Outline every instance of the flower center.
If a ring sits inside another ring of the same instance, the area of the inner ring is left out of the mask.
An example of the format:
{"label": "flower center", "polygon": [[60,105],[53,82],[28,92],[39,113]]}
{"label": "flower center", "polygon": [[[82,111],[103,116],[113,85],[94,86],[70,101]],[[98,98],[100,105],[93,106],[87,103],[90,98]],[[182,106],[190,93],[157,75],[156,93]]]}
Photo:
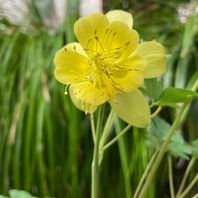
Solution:
{"label": "flower center", "polygon": [[121,44],[122,43],[117,42],[117,40],[116,36],[119,36],[115,30],[116,29],[111,28],[107,28],[107,29],[104,34],[99,36],[96,29],[94,32],[92,36],[88,39],[86,48],[85,50],[89,56],[89,68],[87,78],[92,84],[93,82],[93,87],[99,89],[103,92],[105,90],[107,91],[109,96],[111,97],[115,94],[119,92],[123,91],[121,85],[120,87],[119,81],[116,80],[116,76],[120,75],[120,73],[125,75],[127,72],[126,68],[121,64],[121,62],[123,58],[123,53],[128,49],[130,45],[130,41],[127,41]]}

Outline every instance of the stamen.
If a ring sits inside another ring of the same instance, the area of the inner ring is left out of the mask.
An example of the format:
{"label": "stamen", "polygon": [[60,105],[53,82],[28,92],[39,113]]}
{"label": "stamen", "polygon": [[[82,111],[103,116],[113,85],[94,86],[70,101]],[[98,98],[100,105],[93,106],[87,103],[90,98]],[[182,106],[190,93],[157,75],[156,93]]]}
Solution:
{"label": "stamen", "polygon": [[66,85],[64,95],[67,95],[68,93],[68,89],[69,85]]}
{"label": "stamen", "polygon": [[129,46],[130,42],[131,41],[127,41],[125,44],[125,46]]}
{"label": "stamen", "polygon": [[[93,37],[95,38],[97,42],[96,45],[98,46],[97,43],[99,44],[99,49],[103,49],[102,50],[104,52],[105,51],[102,44],[99,40],[98,36]],[[98,52],[97,46],[96,49]],[[99,51],[100,51],[100,50],[99,50]]]}
{"label": "stamen", "polygon": [[73,47],[75,52],[76,52],[76,46]]}
{"label": "stamen", "polygon": [[87,42],[87,49],[93,49],[94,40],[91,38],[89,38]]}
{"label": "stamen", "polygon": [[107,44],[112,31],[113,31],[112,27],[111,29],[107,28],[107,31],[106,29],[104,37],[102,43],[102,44],[104,48],[105,50],[106,48],[106,44]]}
{"label": "stamen", "polygon": [[111,98],[112,102],[118,104],[118,101],[115,97],[115,96],[112,97],[112,96],[109,96],[113,98]]}
{"label": "stamen", "polygon": [[107,49],[110,49],[113,41],[115,37],[116,33],[117,32],[114,32],[111,38],[111,41],[110,41],[108,46]]}

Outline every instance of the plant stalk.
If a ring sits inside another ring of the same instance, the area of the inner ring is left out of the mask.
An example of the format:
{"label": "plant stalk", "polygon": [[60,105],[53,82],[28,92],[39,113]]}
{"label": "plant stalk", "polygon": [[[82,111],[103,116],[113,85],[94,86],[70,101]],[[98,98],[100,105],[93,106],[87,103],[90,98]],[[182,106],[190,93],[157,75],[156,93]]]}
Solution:
{"label": "plant stalk", "polygon": [[137,198],[140,190],[142,188],[142,184],[143,185],[146,178],[152,166],[152,164],[153,164],[159,150],[157,149],[153,155],[152,156],[152,157],[149,162],[148,165],[147,165],[145,170],[139,182],[134,195],[134,198]]}
{"label": "plant stalk", "polygon": [[171,156],[168,156],[168,166],[169,178],[169,182],[170,192],[171,198],[175,198],[175,193],[174,189],[173,176],[172,161],[172,160]]}
{"label": "plant stalk", "polygon": [[193,187],[198,181],[198,174],[197,174],[189,185],[181,195],[179,195],[179,198],[184,198],[187,194]]}
{"label": "plant stalk", "polygon": [[98,193],[99,195],[99,167],[100,169],[99,160],[99,150],[100,140],[102,128],[103,119],[104,115],[104,105],[103,105],[99,107],[97,123],[96,135],[95,139],[94,150],[92,163],[91,178],[91,198],[97,198],[99,197]]}
{"label": "plant stalk", "polygon": [[[175,134],[174,133],[180,122],[180,118],[181,119],[184,112],[189,103],[189,101],[186,101],[182,106],[175,119],[169,131],[165,141],[164,142],[161,147],[158,156],[156,158],[155,162],[154,162],[150,172],[149,173],[146,181],[140,193],[139,198],[144,198],[144,196],[150,184],[151,183],[154,176],[161,161],[166,151],[173,134]],[[190,90],[195,91],[198,87],[198,78]]]}
{"label": "plant stalk", "polygon": [[183,190],[187,179],[190,172],[196,160],[196,158],[194,157],[192,158],[191,159],[185,172],[180,185],[177,193],[176,197],[180,197],[179,196]]}

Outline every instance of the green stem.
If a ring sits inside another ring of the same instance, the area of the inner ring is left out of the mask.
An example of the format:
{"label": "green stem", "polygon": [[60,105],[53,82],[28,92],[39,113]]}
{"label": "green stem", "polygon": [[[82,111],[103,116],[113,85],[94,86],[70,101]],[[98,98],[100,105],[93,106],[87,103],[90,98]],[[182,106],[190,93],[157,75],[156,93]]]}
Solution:
{"label": "green stem", "polygon": [[94,144],[95,144],[96,134],[95,126],[94,121],[94,115],[92,114],[90,114],[90,120],[91,126],[92,136]]}
{"label": "green stem", "polygon": [[[182,106],[171,127],[169,131],[166,139],[162,145],[162,147],[160,149],[158,156],[156,158],[155,162],[154,162],[150,172],[149,173],[146,181],[143,187],[139,196],[139,198],[143,198],[147,190],[147,189],[153,178],[162,159],[165,153],[174,132],[178,126],[180,122],[180,120],[185,110],[189,103],[189,101],[186,101]],[[193,86],[191,90],[195,92],[198,87],[198,79],[197,79]]]}
{"label": "green stem", "polygon": [[140,190],[141,189],[144,182],[150,170],[157,155],[158,151],[157,149],[154,154],[153,154],[151,159],[150,160],[148,165],[147,165],[143,175],[142,176],[140,180],[140,182],[139,182],[137,187],[133,198],[137,198]]}
{"label": "green stem", "polygon": [[113,144],[124,134],[128,131],[131,126],[132,125],[127,125],[118,135],[109,142],[103,147],[102,152],[103,152]]}
{"label": "green stem", "polygon": [[163,109],[161,108],[163,107],[159,106],[154,113],[151,114],[151,118],[153,118],[159,114],[159,112]]}
{"label": "green stem", "polygon": [[103,105],[99,107],[98,113],[97,126],[96,133],[96,137],[94,147],[93,159],[92,164],[92,169],[91,173],[92,177],[91,186],[91,196],[92,198],[96,198],[100,197],[98,196],[99,178],[99,148],[101,133],[102,129],[102,125],[104,114],[104,105]]}
{"label": "green stem", "polygon": [[198,87],[198,78],[194,84],[191,89],[192,91],[196,91]]}
{"label": "green stem", "polygon": [[172,160],[171,156],[168,156],[168,166],[169,178],[169,182],[170,190],[171,198],[174,198],[175,196],[174,188],[173,179],[173,175],[172,164]]}
{"label": "green stem", "polygon": [[180,198],[182,198],[186,196],[186,195],[192,188],[196,183],[198,180],[198,173],[195,177],[186,189],[179,197]]}
{"label": "green stem", "polygon": [[[121,165],[122,165],[122,169],[124,180],[126,196],[126,198],[131,198],[132,196],[131,186],[130,179],[129,164],[128,153],[127,151],[125,142],[123,137],[120,137],[118,140],[118,147],[120,155]],[[119,134],[121,130],[121,126],[119,121],[120,120],[116,119],[115,124],[115,130],[116,134]]]}
{"label": "green stem", "polygon": [[148,187],[152,180],[163,157],[165,153],[172,136],[173,135],[175,131],[178,126],[178,124],[183,113],[188,104],[189,103],[184,103],[178,114],[175,119],[172,126],[169,131],[168,134],[168,135],[165,141],[160,149],[158,156],[156,158],[155,162],[154,162],[150,172],[149,173],[146,181],[143,187],[139,196],[139,198],[143,198],[146,192]]}
{"label": "green stem", "polygon": [[191,198],[198,198],[198,193],[197,193]]}
{"label": "green stem", "polygon": [[116,116],[115,112],[112,110],[111,111],[107,119],[107,122],[106,123],[103,131],[102,134],[100,141],[100,146],[99,144],[100,152],[100,156],[99,163],[101,163],[103,156],[103,147],[106,141],[110,131],[110,129]]}
{"label": "green stem", "polygon": [[116,115],[114,111],[112,109],[107,119],[107,121],[105,125],[104,130],[101,137],[100,144],[101,149],[104,144],[109,133],[109,131],[113,123],[114,119]]}
{"label": "green stem", "polygon": [[179,196],[183,190],[185,184],[189,174],[196,160],[196,158],[194,157],[192,158],[191,159],[185,172],[180,185],[177,193],[176,197],[180,197]]}

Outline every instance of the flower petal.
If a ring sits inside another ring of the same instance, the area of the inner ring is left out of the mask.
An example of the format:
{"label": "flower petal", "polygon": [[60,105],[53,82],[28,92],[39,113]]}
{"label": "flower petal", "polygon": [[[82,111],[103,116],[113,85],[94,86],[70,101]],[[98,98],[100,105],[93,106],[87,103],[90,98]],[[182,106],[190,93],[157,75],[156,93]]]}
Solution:
{"label": "flower petal", "polygon": [[110,103],[112,107],[118,116],[129,124],[130,124],[137,127],[143,128],[147,126],[149,124],[150,120],[150,111],[149,106],[147,102],[142,93],[138,90],[137,90],[130,93],[124,93],[116,96],[115,101],[110,101]]}
{"label": "flower petal", "polygon": [[88,58],[86,57],[86,53],[85,53],[79,43],[70,43],[63,48],[59,50],[56,54],[54,59],[55,69],[54,74],[56,79],[60,82],[64,84],[70,84],[80,82],[84,80],[85,78],[88,67]]}
{"label": "flower petal", "polygon": [[[109,23],[107,17],[104,15],[100,13],[94,13],[89,16],[81,18],[75,22],[74,27],[74,31],[77,38],[79,42],[80,42],[84,49],[88,48],[89,43],[90,44],[90,38],[95,38],[96,33],[97,35],[97,37],[103,37],[105,30]],[[91,43],[92,46],[94,44],[92,43]],[[91,42],[95,42],[93,41],[91,41]]]}
{"label": "flower petal", "polygon": [[108,27],[106,31],[106,33],[103,39],[103,48],[106,53],[107,53],[108,57],[114,59],[118,61],[122,60],[129,56],[137,47],[139,42],[139,36],[137,32],[137,31],[128,28],[128,27],[125,23],[118,21],[113,21]]}
{"label": "flower petal", "polygon": [[138,54],[142,56],[147,60],[148,66],[145,72],[145,78],[151,78],[159,76],[164,73],[164,72],[166,68],[166,61],[165,50],[163,46],[159,43],[155,41],[149,41],[138,45],[138,46],[134,52],[133,54]]}
{"label": "flower petal", "polygon": [[120,21],[126,24],[126,26],[127,24],[129,28],[132,29],[133,23],[133,19],[131,14],[127,12],[120,10],[112,10],[114,11],[109,11],[106,15],[110,23],[114,21]]}
{"label": "flower petal", "polygon": [[114,85],[117,85],[118,89],[119,89],[125,92],[130,92],[137,89],[139,87],[140,87],[144,80],[144,72],[147,65],[146,60],[140,56],[138,55],[134,56],[133,56],[129,59],[128,59],[121,63],[120,69],[112,71],[112,80]]}
{"label": "flower petal", "polygon": [[94,113],[96,110],[97,108],[98,107],[87,103],[85,103],[80,99],[76,97],[74,93],[73,86],[71,86],[70,85],[69,90],[70,97],[75,106],[79,109],[85,112],[86,113]]}
{"label": "flower petal", "polygon": [[107,87],[103,87],[101,88],[95,85],[94,84],[94,83],[90,81],[80,83],[71,85],[71,88],[74,95],[77,100],[81,100],[83,104],[89,104],[95,106],[102,104],[109,100],[109,91]]}
{"label": "flower petal", "polygon": [[64,48],[68,51],[72,51],[87,57],[87,55],[80,43],[76,42],[74,42],[67,44]]}

